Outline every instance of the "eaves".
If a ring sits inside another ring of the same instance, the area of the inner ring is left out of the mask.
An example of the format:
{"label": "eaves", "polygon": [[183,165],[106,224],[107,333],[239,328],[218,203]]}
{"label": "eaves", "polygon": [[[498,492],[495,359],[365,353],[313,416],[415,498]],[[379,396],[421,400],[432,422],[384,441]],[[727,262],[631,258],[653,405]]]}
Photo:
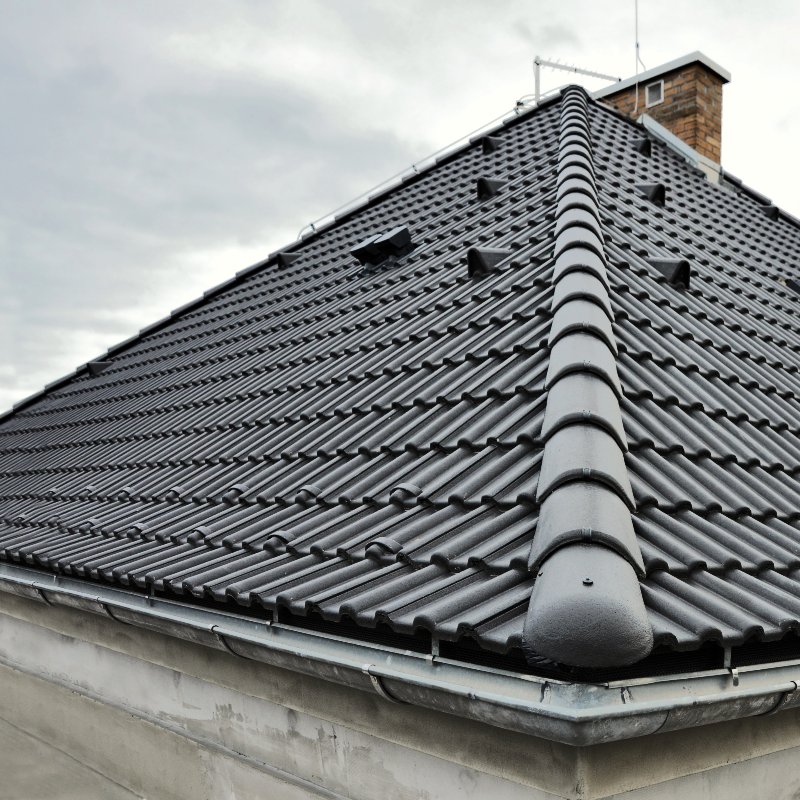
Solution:
{"label": "eaves", "polygon": [[55,575],[50,577],[24,567],[0,563],[0,591],[47,603],[99,614],[120,624],[137,626],[227,652],[233,656],[292,670],[359,689],[378,693],[386,701],[429,708],[533,736],[579,746],[622,740],[744,717],[763,715],[800,705],[800,661],[687,674],[598,683],[574,683],[521,674],[305,630],[283,624],[247,619],[200,607],[194,607]]}

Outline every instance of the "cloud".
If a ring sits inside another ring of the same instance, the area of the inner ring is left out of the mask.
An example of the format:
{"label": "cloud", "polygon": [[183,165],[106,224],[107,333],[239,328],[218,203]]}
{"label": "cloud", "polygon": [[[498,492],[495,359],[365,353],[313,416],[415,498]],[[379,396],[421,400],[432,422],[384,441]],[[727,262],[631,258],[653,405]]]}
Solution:
{"label": "cloud", "polygon": [[[628,75],[632,59],[632,7],[601,8],[587,0],[509,0],[499,6],[476,0],[405,0],[401,3],[373,3],[362,0],[227,0],[121,3],[5,0],[0,31],[0,95],[4,99],[0,137],[0,408],[8,406],[288,241],[307,223],[513,106],[515,99],[532,91],[531,60],[537,51],[591,68]],[[719,0],[698,6],[686,0],[640,9],[643,52],[650,66],[701,47],[735,74],[726,96],[724,157],[731,170],[796,214],[800,208],[792,173],[785,166],[800,119],[787,87],[797,70],[791,33],[800,21],[796,5],[781,1],[769,16],[740,0],[735,15]],[[778,127],[752,111],[757,101],[760,109],[780,108]],[[543,89],[579,78],[546,72]],[[748,53],[737,46],[742,30],[748,30]],[[781,80],[766,81],[766,65],[771,64]]]}
{"label": "cloud", "polygon": [[560,24],[546,24],[534,30],[524,19],[518,19],[513,26],[514,31],[527,43],[532,45],[542,57],[554,58],[558,57],[558,53],[554,52],[559,46],[568,46],[576,48],[581,47],[581,40],[573,28]]}

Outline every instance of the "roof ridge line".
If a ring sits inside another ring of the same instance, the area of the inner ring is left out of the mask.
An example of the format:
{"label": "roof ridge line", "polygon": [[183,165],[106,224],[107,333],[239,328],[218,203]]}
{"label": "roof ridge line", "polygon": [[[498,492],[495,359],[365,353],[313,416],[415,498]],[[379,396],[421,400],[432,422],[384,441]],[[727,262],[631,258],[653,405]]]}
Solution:
{"label": "roof ridge line", "polygon": [[537,574],[524,627],[523,648],[529,658],[534,655],[577,667],[608,667],[632,664],[650,653],[654,640],[638,579],[646,572],[632,522],[635,502],[624,457],[627,446],[619,402],[622,392],[616,366],[617,346],[612,327],[613,318],[594,169],[586,92],[578,87],[568,87],[562,94],[557,175],[552,315],[549,338],[550,358],[545,386],[548,391],[542,433],[544,445],[537,497],[542,506],[528,561],[530,571]]}

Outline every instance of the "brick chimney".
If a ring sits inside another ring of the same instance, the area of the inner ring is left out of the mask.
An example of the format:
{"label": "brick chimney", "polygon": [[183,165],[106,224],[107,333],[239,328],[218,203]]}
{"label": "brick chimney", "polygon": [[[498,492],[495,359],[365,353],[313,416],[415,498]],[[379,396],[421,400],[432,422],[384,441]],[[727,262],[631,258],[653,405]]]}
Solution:
{"label": "brick chimney", "polygon": [[[628,116],[637,119],[644,113],[662,125],[701,155],[719,165],[721,153],[722,86],[730,81],[731,74],[698,51],[658,67],[648,70],[636,77],[623,80],[595,93],[595,98]],[[638,83],[638,105],[637,100],[637,79]]]}

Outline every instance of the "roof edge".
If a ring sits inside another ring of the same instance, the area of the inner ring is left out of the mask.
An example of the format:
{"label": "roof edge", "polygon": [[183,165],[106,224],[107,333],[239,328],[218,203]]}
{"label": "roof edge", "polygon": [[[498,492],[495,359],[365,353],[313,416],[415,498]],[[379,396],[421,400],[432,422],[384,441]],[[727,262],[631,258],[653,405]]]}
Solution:
{"label": "roof edge", "polygon": [[390,702],[420,706],[510,730],[576,746],[600,744],[751,716],[765,715],[800,706],[800,661],[745,667],[603,683],[572,683],[506,671],[325,634],[274,622],[252,620],[219,611],[140,595],[119,588],[93,584],[60,575],[45,575],[30,568],[0,562],[0,595],[10,595],[79,613],[91,612],[121,626],[129,625],[226,652],[235,657],[279,667],[376,694]]}
{"label": "roof edge", "polygon": [[[619,667],[639,661],[652,651],[653,635],[638,579],[645,569],[630,517],[636,505],[623,455],[627,448],[619,403],[620,386],[616,368],[616,353],[599,207],[595,183],[586,91],[572,86],[563,95],[560,123],[554,258],[555,310],[549,340],[551,360],[561,360],[560,350],[573,347],[573,338],[590,336],[605,366],[601,372],[590,362],[587,348],[575,342],[580,355],[571,370],[548,374],[543,453],[537,498],[542,503],[539,523],[532,544],[528,568],[537,573],[524,628],[523,648],[530,659],[537,655],[575,667]],[[584,285],[580,291],[573,285],[564,298],[558,290],[564,280]]]}
{"label": "roof edge", "polygon": [[723,84],[731,81],[731,73],[700,51],[694,51],[666,63],[615,83],[592,93],[593,99],[598,99],[615,94],[637,84],[676,70],[694,63],[699,63],[722,79]]}

